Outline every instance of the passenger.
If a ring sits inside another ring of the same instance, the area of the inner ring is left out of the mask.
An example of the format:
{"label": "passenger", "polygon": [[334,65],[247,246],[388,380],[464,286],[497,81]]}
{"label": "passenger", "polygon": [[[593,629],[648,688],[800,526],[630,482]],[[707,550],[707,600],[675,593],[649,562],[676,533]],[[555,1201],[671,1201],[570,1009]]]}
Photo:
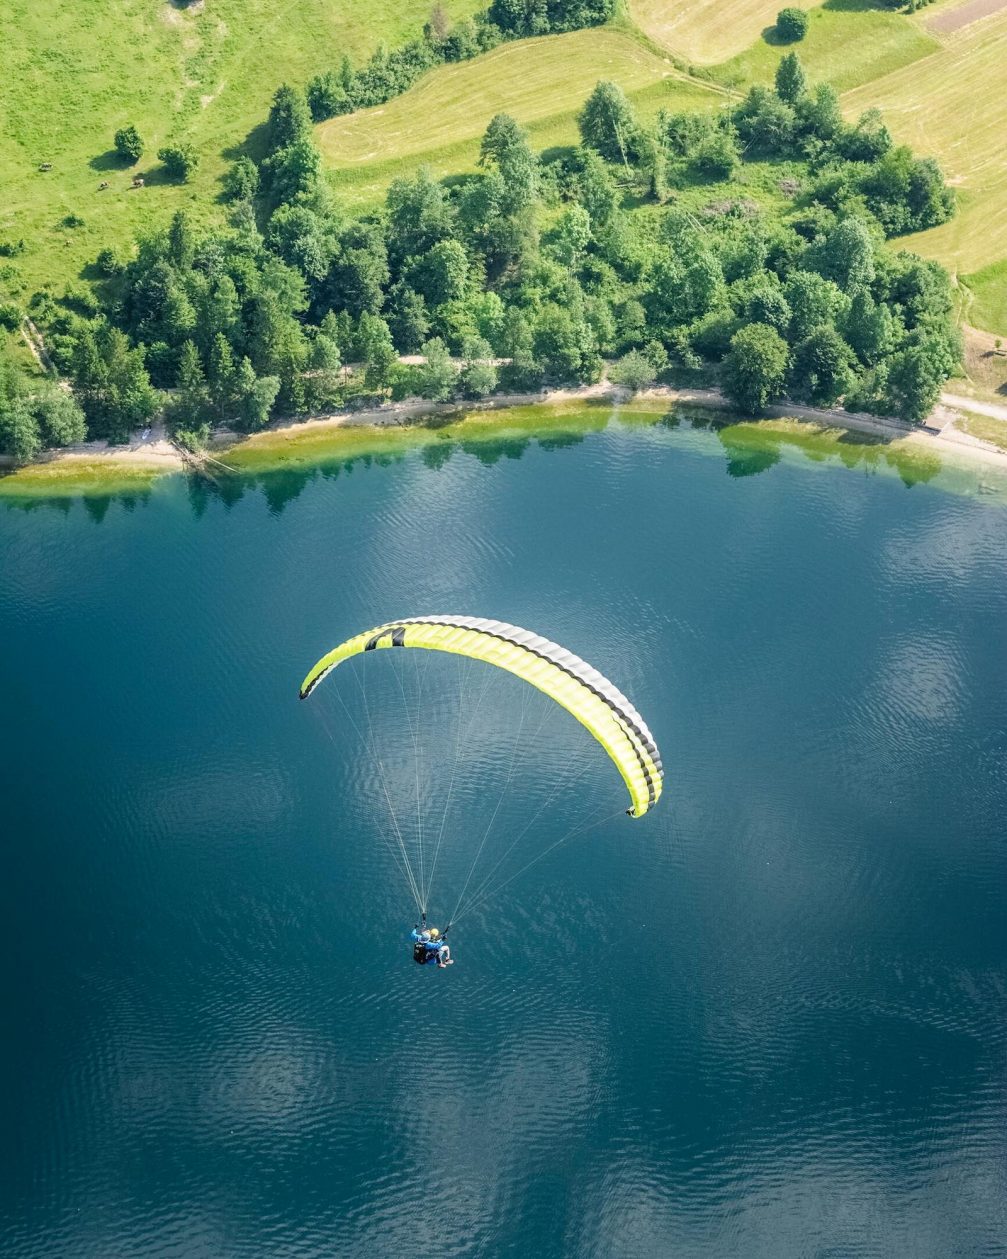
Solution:
{"label": "passenger", "polygon": [[450,954],[450,948],[437,928],[431,928],[429,932],[430,939],[426,946],[428,951],[436,958],[436,962],[439,968],[454,964]]}
{"label": "passenger", "polygon": [[437,928],[427,928],[425,924],[415,924],[410,938],[414,940],[413,956],[415,961],[430,964],[436,963],[441,969],[454,963],[450,955],[450,949],[443,936]]}

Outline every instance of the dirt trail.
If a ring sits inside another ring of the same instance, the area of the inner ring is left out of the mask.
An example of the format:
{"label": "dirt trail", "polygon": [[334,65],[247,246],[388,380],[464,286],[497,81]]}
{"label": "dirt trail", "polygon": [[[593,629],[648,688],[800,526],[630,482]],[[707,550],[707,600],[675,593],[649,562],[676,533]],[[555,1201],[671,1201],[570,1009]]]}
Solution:
{"label": "dirt trail", "polygon": [[953,9],[943,12],[929,21],[927,25],[928,30],[936,34],[946,34],[954,32],[983,18],[991,15],[1007,7],[1007,0],[968,0],[968,2]]}
{"label": "dirt trail", "polygon": [[968,397],[946,393],[942,393],[941,400],[945,405],[979,414],[1007,422],[1007,405],[983,402]]}

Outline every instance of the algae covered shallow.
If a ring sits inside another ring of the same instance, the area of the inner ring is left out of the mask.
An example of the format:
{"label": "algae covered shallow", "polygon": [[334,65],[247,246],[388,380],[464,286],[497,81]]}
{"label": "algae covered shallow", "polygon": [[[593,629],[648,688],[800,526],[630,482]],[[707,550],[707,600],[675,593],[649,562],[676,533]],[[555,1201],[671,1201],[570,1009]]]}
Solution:
{"label": "algae covered shallow", "polygon": [[26,466],[0,476],[0,499],[15,503],[20,500],[28,502],[48,499],[100,497],[147,494],[157,480],[166,475],[163,465],[153,462],[119,462],[111,458],[90,459],[84,456],[74,456]]}
{"label": "algae covered shallow", "polygon": [[722,411],[647,395],[617,405],[604,398],[464,412],[456,416],[385,425],[335,425],[324,422],[259,434],[229,449],[222,457],[240,473],[263,479],[285,472],[302,481],[314,475],[332,475],[359,462],[386,464],[416,450],[427,465],[437,467],[458,453],[490,464],[501,458],[519,458],[528,448],[559,449],[605,431],[651,430],[651,440],[689,448],[713,458],[727,456],[727,472],[736,477],[766,471],[785,458],[897,477],[907,486],[931,482],[951,492],[1007,494],[1007,471],[958,452],[925,445],[926,437],[876,435],[837,425],[825,426],[799,419],[733,420]]}
{"label": "algae covered shallow", "polygon": [[[215,450],[208,483],[193,492],[203,495],[218,491],[225,499],[240,495],[248,485],[261,485],[271,499],[285,501],[315,477],[331,477],[357,466],[386,466],[416,452],[427,466],[437,468],[456,455],[473,457],[485,464],[521,457],[531,447],[554,451],[606,431],[651,430],[651,440],[689,448],[711,457],[725,457],[730,476],[750,476],[767,471],[784,458],[897,477],[908,486],[930,482],[951,492],[1007,495],[1007,472],[964,451],[927,445],[927,437],[876,435],[838,424],[827,426],[801,419],[734,420],[722,411],[651,395],[617,404],[606,398],[573,399],[560,402],[468,410],[456,408],[443,415],[383,419],[380,423],[323,420],[268,430]],[[148,493],[158,480],[178,472],[164,463],[75,456],[24,468],[0,478],[0,501],[28,504],[77,498],[133,498]]]}

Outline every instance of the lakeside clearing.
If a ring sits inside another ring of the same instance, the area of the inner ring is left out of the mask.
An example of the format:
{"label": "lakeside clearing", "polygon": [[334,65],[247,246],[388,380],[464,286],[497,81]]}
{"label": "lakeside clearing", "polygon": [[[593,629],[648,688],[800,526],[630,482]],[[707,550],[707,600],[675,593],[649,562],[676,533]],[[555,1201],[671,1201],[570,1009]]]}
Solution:
{"label": "lakeside clearing", "polygon": [[[210,449],[214,480],[218,469],[244,474],[311,465],[332,457],[375,456],[444,442],[479,443],[553,433],[581,434],[604,427],[613,409],[623,418],[635,414],[659,415],[677,406],[728,415],[736,412],[719,390],[659,387],[630,396],[607,381],[584,387],[498,396],[481,403],[433,403],[416,398],[363,411],[333,413],[295,422],[281,421],[250,437],[219,430]],[[822,439],[839,454],[843,447],[868,445],[892,461],[956,459],[972,466],[1007,470],[1007,409],[947,394],[926,426],[912,426],[893,419],[784,403],[770,406],[764,419],[725,420],[725,429],[814,438],[813,447],[820,455]],[[189,460],[168,438],[162,425],[120,447],[96,442],[47,453],[44,459],[0,476],[0,498],[74,497],[149,489],[155,479],[199,465],[199,459]]]}

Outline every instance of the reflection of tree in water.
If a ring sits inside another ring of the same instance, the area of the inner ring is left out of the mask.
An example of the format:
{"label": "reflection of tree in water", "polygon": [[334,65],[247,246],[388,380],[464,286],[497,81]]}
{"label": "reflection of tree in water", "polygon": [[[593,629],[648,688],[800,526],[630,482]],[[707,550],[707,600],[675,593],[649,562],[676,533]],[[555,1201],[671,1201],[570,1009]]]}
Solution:
{"label": "reflection of tree in water", "polygon": [[503,438],[490,441],[460,441],[459,446],[462,451],[473,456],[486,466],[492,466],[502,458],[520,459],[527,449],[530,443],[528,438]]}
{"label": "reflection of tree in water", "polygon": [[96,497],[86,495],[83,501],[85,513],[91,518],[94,523],[99,524],[103,521],[114,499],[113,496],[104,496]]}
{"label": "reflection of tree in water", "polygon": [[916,484],[925,484],[938,474],[941,468],[941,463],[938,457],[919,453],[908,457],[896,452],[886,452],[886,459],[896,470],[903,483],[909,488]]}
{"label": "reflection of tree in water", "polygon": [[424,446],[421,451],[421,459],[425,467],[434,472],[444,467],[451,457],[457,447],[457,443],[442,439]]}
{"label": "reflection of tree in water", "polygon": [[309,482],[315,478],[314,470],[296,471],[287,470],[282,473],[266,475],[261,478],[259,483],[271,514],[279,515],[286,506],[300,495]]}
{"label": "reflection of tree in water", "polygon": [[582,443],[585,438],[585,433],[573,431],[565,431],[543,436],[538,439],[539,447],[544,450],[557,450],[571,447]]}
{"label": "reflection of tree in water", "polygon": [[96,524],[102,523],[114,502],[128,511],[132,511],[148,502],[151,496],[148,489],[99,494],[75,493],[66,492],[49,496],[37,495],[0,499],[0,507],[27,512],[38,510],[54,510],[67,516],[79,501],[88,517]]}
{"label": "reflection of tree in water", "polygon": [[[68,514],[73,500],[66,496],[55,497],[49,498],[42,497],[6,498],[0,499],[0,501],[6,509],[27,512],[44,508],[54,508],[62,511],[64,515]],[[107,501],[111,501],[111,497]]]}
{"label": "reflection of tree in water", "polygon": [[930,481],[942,469],[939,458],[924,452],[891,447],[890,439],[883,436],[846,431],[799,426],[789,431],[747,422],[736,426],[717,427],[717,435],[728,458],[727,471],[731,477],[753,476],[770,468],[780,461],[784,446],[797,450],[812,462],[825,463],[837,458],[848,469],[862,468],[866,472],[876,472],[885,464],[894,470],[907,488]]}
{"label": "reflection of tree in water", "polygon": [[754,476],[769,469],[780,461],[781,456],[777,448],[754,449],[750,447],[736,446],[725,440],[723,443],[728,456],[727,467],[728,475],[735,478]]}

